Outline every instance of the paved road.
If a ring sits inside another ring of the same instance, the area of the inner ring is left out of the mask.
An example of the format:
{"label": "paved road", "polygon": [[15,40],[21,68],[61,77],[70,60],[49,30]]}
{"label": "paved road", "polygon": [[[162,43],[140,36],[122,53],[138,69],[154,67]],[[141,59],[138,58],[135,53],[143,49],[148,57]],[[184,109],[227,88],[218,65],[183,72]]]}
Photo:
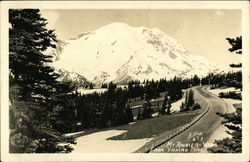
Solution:
{"label": "paved road", "polygon": [[225,113],[227,110],[227,105],[223,100],[207,91],[206,88],[208,87],[206,87],[202,86],[193,88],[194,90],[195,95],[199,101],[200,102],[202,102],[202,104],[210,106],[210,108],[208,112],[196,123],[188,129],[174,138],[162,145],[153,152],[173,152],[171,153],[178,152],[182,153],[185,152],[198,152],[202,151],[204,144],[208,139],[211,134],[220,126],[222,118],[215,113],[217,112],[221,112]]}

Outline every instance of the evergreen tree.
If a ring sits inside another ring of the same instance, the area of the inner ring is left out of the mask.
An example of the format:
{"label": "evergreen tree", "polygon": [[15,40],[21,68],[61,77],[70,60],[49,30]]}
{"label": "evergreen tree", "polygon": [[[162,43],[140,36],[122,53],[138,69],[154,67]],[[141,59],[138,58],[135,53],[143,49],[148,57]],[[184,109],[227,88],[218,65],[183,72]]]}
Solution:
{"label": "evergreen tree", "polygon": [[192,89],[189,90],[189,91],[187,104],[188,110],[192,110],[192,108],[195,102],[194,99],[194,94]]}
{"label": "evergreen tree", "polygon": [[[224,138],[221,140],[215,140],[215,146],[208,148],[208,151],[214,153],[241,153],[242,151],[242,107],[238,108],[236,108],[236,112],[230,113],[216,113],[225,119],[221,122],[231,131],[225,131],[232,137],[228,138]],[[239,72],[233,73],[229,73],[225,76],[224,81],[226,77],[227,82],[230,82],[230,85],[235,86],[239,88],[242,88],[242,75],[241,71]],[[231,45],[233,47],[229,49],[230,53],[236,51],[236,54],[242,54],[242,37],[240,36],[235,39],[227,38],[226,38]],[[231,82],[229,81],[233,80],[236,82]]]}
{"label": "evergreen tree", "polygon": [[198,76],[196,75],[195,74],[192,80],[193,80],[193,86],[198,86],[200,84],[200,80]]}
{"label": "evergreen tree", "polygon": [[56,39],[55,35],[52,30],[47,30],[45,27],[47,23],[45,19],[40,16],[39,10],[33,10],[26,9],[24,10],[9,10],[9,20],[11,27],[9,30],[9,37],[10,55],[9,53],[10,61],[10,72],[13,77],[14,82],[19,85],[21,89],[20,91],[22,99],[33,99],[32,94],[36,95],[39,94],[41,99],[43,97],[48,97],[53,90],[53,84],[56,82],[57,74],[53,73],[53,69],[46,64],[52,61],[51,60],[52,56],[48,55],[44,55],[42,52],[46,50],[49,47],[56,47],[53,43]]}
{"label": "evergreen tree", "polygon": [[188,90],[190,91],[186,91],[185,95],[185,99],[184,103],[181,104],[180,110],[183,111],[187,111],[192,110],[195,103],[194,98],[194,94],[192,89]]}
{"label": "evergreen tree", "polygon": [[146,103],[144,103],[141,115],[142,120],[143,119],[147,119],[152,117],[153,109],[151,108],[151,104],[148,100]]}
{"label": "evergreen tree", "polygon": [[105,83],[104,82],[101,86],[101,88],[107,88],[107,84]]}
{"label": "evergreen tree", "polygon": [[162,115],[166,114],[167,104],[167,103],[168,98],[166,97],[168,97],[166,92],[164,99],[160,112],[161,116]]}
{"label": "evergreen tree", "polygon": [[170,110],[172,106],[171,107],[171,103],[168,97],[167,96],[166,106],[167,112],[165,113],[170,114],[171,114],[171,111]]}
{"label": "evergreen tree", "polygon": [[[227,49],[231,52],[235,52],[237,54],[242,54],[242,36],[238,37],[234,38],[236,39],[232,38],[226,38],[226,39],[229,43],[231,46],[231,48]],[[237,67],[242,67],[242,64],[240,63],[238,64],[230,64],[229,66],[234,68]]]}
{"label": "evergreen tree", "polygon": [[11,104],[10,109],[10,127],[11,131],[10,136],[10,152],[69,152],[72,148],[68,146],[59,146],[58,143],[63,142],[73,142],[72,138],[69,140],[62,136],[63,130],[58,127],[64,125],[63,120],[61,120],[63,114],[74,111],[73,109],[67,109],[75,106],[70,103],[67,106],[63,105],[66,96],[72,96],[77,95],[72,93],[73,88],[70,83],[62,83],[56,80],[60,76],[55,73],[53,68],[48,65],[52,60],[52,56],[43,54],[46,49],[50,47],[54,48],[55,46],[56,37],[53,30],[46,29],[47,20],[41,17],[38,9],[11,9],[9,12],[9,22],[11,26],[9,30],[9,56],[10,78],[10,89],[15,89],[10,91]]}
{"label": "evergreen tree", "polygon": [[181,82],[182,82],[180,78],[175,77],[173,80],[170,80],[168,92],[169,97],[170,95],[170,99],[173,103],[173,101],[177,101],[177,100],[181,99],[182,95],[182,89]]}
{"label": "evergreen tree", "polygon": [[189,109],[188,98],[189,100],[189,94],[187,90],[185,94],[185,100],[183,104],[182,102],[181,109],[183,111],[188,111]]}
{"label": "evergreen tree", "polygon": [[233,38],[226,38],[226,39],[229,43],[231,45],[231,49],[230,47],[229,50],[231,52],[236,52],[236,54],[242,54],[242,36],[237,37],[235,39]]}
{"label": "evergreen tree", "polygon": [[157,107],[158,117],[161,113],[160,106],[159,107],[159,103],[158,101],[156,107]]}
{"label": "evergreen tree", "polygon": [[242,67],[242,63],[237,63],[239,64],[230,64],[229,66],[233,68],[235,68]]}
{"label": "evergreen tree", "polygon": [[117,85],[112,82],[110,82],[108,86],[108,90],[110,90],[111,91],[116,89],[117,87]]}
{"label": "evergreen tree", "polygon": [[208,151],[214,153],[241,153],[242,151],[242,109],[237,107],[236,112],[232,113],[225,113],[227,114],[220,113],[216,113],[225,119],[221,122],[231,131],[227,131],[227,133],[231,136],[230,138],[228,137],[221,140],[215,140],[215,146],[208,148]]}
{"label": "evergreen tree", "polygon": [[139,108],[137,116],[137,120],[141,120],[142,119],[141,116],[141,110]]}
{"label": "evergreen tree", "polygon": [[134,120],[132,110],[130,106],[131,105],[127,105],[125,111],[125,116],[126,120],[125,123],[133,122]]}
{"label": "evergreen tree", "polygon": [[89,89],[93,89],[93,84],[91,83],[90,82]]}
{"label": "evergreen tree", "polygon": [[209,84],[209,80],[208,76],[201,79],[201,85],[208,85]]}

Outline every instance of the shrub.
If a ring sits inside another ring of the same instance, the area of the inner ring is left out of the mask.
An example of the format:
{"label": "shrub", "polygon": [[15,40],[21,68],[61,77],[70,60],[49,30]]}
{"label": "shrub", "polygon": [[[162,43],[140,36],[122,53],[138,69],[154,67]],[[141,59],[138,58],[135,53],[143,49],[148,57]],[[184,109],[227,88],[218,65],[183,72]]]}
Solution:
{"label": "shrub", "polygon": [[195,103],[193,107],[193,110],[201,109],[201,107],[199,103]]}
{"label": "shrub", "polygon": [[153,109],[152,110],[150,102],[145,102],[147,103],[144,103],[141,115],[141,119],[147,119],[152,117]]}
{"label": "shrub", "polygon": [[241,93],[237,93],[233,91],[230,91],[225,93],[223,92],[219,93],[219,97],[224,98],[228,98],[237,99],[241,100],[242,98]]}
{"label": "shrub", "polygon": [[216,87],[216,85],[213,85],[209,88],[211,89],[215,89]]}

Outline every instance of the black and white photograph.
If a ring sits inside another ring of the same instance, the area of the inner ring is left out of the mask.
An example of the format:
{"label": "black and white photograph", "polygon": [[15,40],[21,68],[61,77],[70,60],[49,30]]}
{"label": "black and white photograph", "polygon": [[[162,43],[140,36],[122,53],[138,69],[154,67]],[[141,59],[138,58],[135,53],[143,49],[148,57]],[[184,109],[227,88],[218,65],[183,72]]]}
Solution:
{"label": "black and white photograph", "polygon": [[[214,160],[221,157],[225,161],[249,161],[249,3],[245,1],[234,2],[186,3],[150,2],[124,2],[120,4],[113,2],[57,2],[51,4],[42,2],[34,3],[3,2],[1,14],[1,80],[1,152],[3,161],[36,160],[48,160],[50,156],[56,155],[55,159],[62,161],[78,160],[88,160],[87,155],[91,153],[91,160],[105,159],[120,160],[171,161],[180,160],[191,161]],[[38,159],[32,156],[42,156]],[[67,155],[65,159],[59,157]]]}

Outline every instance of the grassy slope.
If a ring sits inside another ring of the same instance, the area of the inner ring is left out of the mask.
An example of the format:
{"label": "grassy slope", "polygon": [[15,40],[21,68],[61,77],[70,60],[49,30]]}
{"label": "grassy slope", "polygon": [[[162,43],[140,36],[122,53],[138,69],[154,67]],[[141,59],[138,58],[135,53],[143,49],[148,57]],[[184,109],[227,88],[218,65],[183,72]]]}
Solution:
{"label": "grassy slope", "polygon": [[[116,127],[113,129],[123,130],[127,130],[127,132],[117,136],[110,138],[112,140],[125,140],[134,139],[147,138],[151,138],[157,136],[162,133],[167,131],[174,130],[174,129],[184,125],[192,121],[193,118],[204,111],[206,109],[200,109],[202,110],[198,110],[189,112],[180,112],[174,113],[170,115],[162,115],[154,118],[143,120],[136,121],[134,124],[123,125],[123,126]],[[164,97],[165,93],[161,93],[159,98],[154,99],[158,100]],[[206,103],[200,103],[202,107],[206,107]],[[199,97],[195,90],[195,99]],[[161,105],[163,101],[160,101],[160,107]],[[136,101],[137,104],[142,104],[137,102],[139,101]],[[154,104],[154,100],[153,103],[151,102],[153,106]]]}
{"label": "grassy slope", "polygon": [[137,121],[133,124],[126,125],[117,127],[114,129],[123,130],[127,130],[127,132],[117,136],[110,138],[112,140],[123,140],[136,139],[147,138],[151,138],[164,132],[178,127],[188,123],[197,115],[198,115],[200,111],[198,109],[197,111],[176,113],[171,115],[164,115],[157,117],[149,119]]}
{"label": "grassy slope", "polygon": [[[134,124],[129,124],[115,127],[100,129],[94,129],[84,130],[86,131],[80,135],[85,135],[90,134],[96,132],[108,130],[127,130],[127,132],[120,135],[109,138],[109,140],[123,140],[136,139],[149,138],[153,138],[152,140],[148,142],[148,143],[138,150],[135,152],[143,152],[149,147],[153,144],[159,143],[160,142],[165,139],[165,138],[179,129],[184,125],[192,121],[194,118],[196,116],[204,111],[204,109],[199,109],[201,110],[197,110],[189,112],[180,112],[174,113],[170,115],[163,115],[153,118],[144,120],[140,120],[133,123]],[[132,101],[130,102],[134,105],[140,104],[144,101]],[[155,100],[161,100],[161,98],[163,98],[165,94],[161,93],[160,97]],[[201,103],[202,107],[206,105],[205,103]],[[197,97],[195,92],[195,98]],[[159,101],[161,106],[161,101]],[[154,103],[151,104],[154,105]]]}
{"label": "grassy slope", "polygon": [[[191,131],[198,130],[202,131],[205,138],[209,137],[209,135],[213,129],[212,130],[212,125],[216,125],[217,120],[218,116],[215,114],[219,109],[223,103],[218,102],[218,97],[215,97],[209,93],[205,92],[199,87],[196,87],[194,93],[195,100],[199,102],[202,107],[202,109],[190,112],[180,112],[169,115],[164,115],[149,119],[137,121],[132,124],[130,124],[114,127],[102,129],[93,129],[85,131],[84,135],[96,132],[108,130],[127,130],[127,132],[120,135],[109,138],[109,140],[126,140],[133,139],[152,138],[152,140],[147,143],[142,147],[135,152],[144,152],[153,145],[160,143],[165,140],[167,136],[171,135],[179,129],[184,125],[190,122],[196,116],[204,111],[208,104],[211,105],[210,115],[206,115],[205,119],[203,121],[202,127],[198,128],[198,124],[197,124],[185,133],[174,139],[185,142],[187,136],[183,137],[182,136],[189,133]],[[212,110],[216,108],[218,110]]]}

